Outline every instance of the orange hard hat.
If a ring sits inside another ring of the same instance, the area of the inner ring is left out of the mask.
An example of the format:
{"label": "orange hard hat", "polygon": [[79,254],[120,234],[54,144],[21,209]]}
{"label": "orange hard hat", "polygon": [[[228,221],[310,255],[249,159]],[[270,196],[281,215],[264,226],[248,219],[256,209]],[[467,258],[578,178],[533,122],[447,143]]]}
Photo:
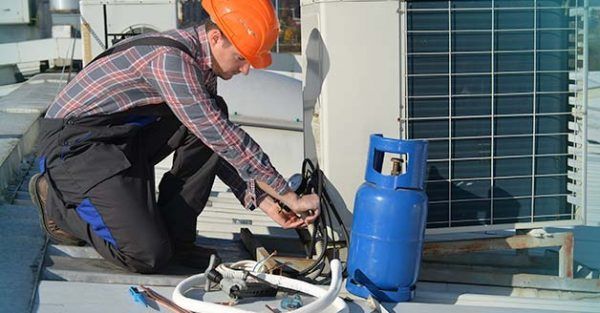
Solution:
{"label": "orange hard hat", "polygon": [[249,62],[255,68],[264,68],[270,65],[272,61],[270,51],[278,37],[279,29],[279,23],[275,13],[275,10],[270,0],[203,0],[202,5],[213,21],[221,30],[228,39]]}

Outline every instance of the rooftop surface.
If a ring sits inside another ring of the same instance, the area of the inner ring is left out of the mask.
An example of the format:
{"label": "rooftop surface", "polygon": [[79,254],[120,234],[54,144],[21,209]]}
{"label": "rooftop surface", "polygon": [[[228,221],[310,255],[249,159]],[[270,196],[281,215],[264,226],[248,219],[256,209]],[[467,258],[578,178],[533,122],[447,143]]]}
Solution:
{"label": "rooftop surface", "polygon": [[[155,308],[142,306],[134,302],[128,292],[129,286],[148,285],[169,299],[176,283],[196,272],[171,265],[164,274],[146,275],[127,273],[102,260],[92,248],[52,245],[47,242],[39,227],[37,213],[30,200],[27,191],[27,180],[36,171],[30,154],[37,127],[37,119],[60,87],[60,75],[45,75],[31,80],[0,99],[0,183],[5,201],[0,207],[0,233],[3,239],[0,243],[0,281],[4,282],[0,287],[0,312],[156,312]],[[383,304],[391,312],[600,312],[600,294],[549,291],[541,289],[505,287],[443,282],[420,281],[417,285],[417,296],[411,303]],[[245,211],[222,182],[216,182],[208,205],[198,220],[198,243],[218,249],[225,262],[251,258],[239,238],[240,228],[249,228],[255,235],[268,235],[284,242],[295,236],[295,232],[283,230],[259,211],[251,212]],[[598,240],[600,232],[598,227],[576,228],[576,260],[585,263],[586,277],[598,279],[598,267],[590,266],[597,263]],[[343,291],[340,296],[348,301],[351,312],[373,312],[366,302]],[[277,308],[280,298],[240,304],[240,308],[266,313],[265,302]],[[166,159],[156,167],[156,174],[159,178],[170,166],[170,159]],[[444,239],[482,236],[481,234],[446,235]],[[217,301],[219,294],[205,296],[207,301]],[[491,271],[504,272],[505,268],[491,265]]]}

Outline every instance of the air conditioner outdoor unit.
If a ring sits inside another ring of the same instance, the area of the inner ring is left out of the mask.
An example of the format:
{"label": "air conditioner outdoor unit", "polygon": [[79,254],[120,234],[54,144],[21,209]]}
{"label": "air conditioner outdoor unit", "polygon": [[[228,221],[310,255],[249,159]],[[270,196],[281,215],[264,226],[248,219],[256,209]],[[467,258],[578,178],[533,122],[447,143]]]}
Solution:
{"label": "air conditioner outdoor unit", "polygon": [[97,55],[120,40],[130,36],[143,33],[173,29],[177,27],[177,0],[172,0],[81,0],[80,5],[82,20],[82,39],[84,64],[90,61]]}
{"label": "air conditioner outdoor unit", "polygon": [[[401,79],[400,72],[400,29],[399,2],[371,0],[363,1],[324,1],[302,0],[302,50],[304,120],[304,148],[306,157],[318,162],[321,168],[342,196],[349,210],[353,208],[354,195],[359,185],[363,182],[370,134],[381,133],[388,137],[399,138],[400,94]],[[351,214],[344,214],[345,224],[351,224]]]}
{"label": "air conditioner outdoor unit", "polygon": [[26,24],[30,22],[30,9],[28,0],[4,0],[0,2],[0,24]]}

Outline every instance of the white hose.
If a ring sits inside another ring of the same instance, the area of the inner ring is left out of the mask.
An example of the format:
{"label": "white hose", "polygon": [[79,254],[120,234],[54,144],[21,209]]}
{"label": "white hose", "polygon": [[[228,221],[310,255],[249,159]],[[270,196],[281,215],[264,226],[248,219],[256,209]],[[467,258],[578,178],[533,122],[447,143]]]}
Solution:
{"label": "white hose", "polygon": [[[259,263],[255,261],[251,260],[244,260],[239,262],[231,263],[223,263],[218,265],[216,269],[223,277],[228,278],[245,279],[244,271],[249,272],[264,272],[264,266],[259,265]],[[258,267],[258,271],[254,269]]]}
{"label": "white hose", "polygon": [[[332,275],[332,281],[327,291],[321,288],[312,284],[281,276],[253,272],[254,275],[271,283],[282,287],[295,290],[318,298],[311,303],[290,312],[301,313],[305,313],[322,312],[331,305],[335,308],[337,313],[347,313],[349,310],[345,302],[337,296],[341,290],[342,284],[341,265],[339,260],[333,259],[330,264]],[[245,313],[252,313],[252,311],[248,311],[189,298],[183,294],[194,287],[203,286],[206,278],[204,274],[199,274],[190,277],[184,280],[177,285],[173,293],[172,298],[175,303],[185,309],[196,312]]]}

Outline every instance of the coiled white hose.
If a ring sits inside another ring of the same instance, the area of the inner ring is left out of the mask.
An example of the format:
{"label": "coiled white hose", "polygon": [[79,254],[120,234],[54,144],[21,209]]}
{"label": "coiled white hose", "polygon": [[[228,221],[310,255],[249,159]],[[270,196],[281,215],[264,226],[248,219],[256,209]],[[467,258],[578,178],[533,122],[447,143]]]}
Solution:
{"label": "coiled white hose", "polygon": [[260,263],[252,260],[244,260],[239,262],[231,263],[222,263],[218,265],[216,269],[223,277],[228,278],[244,279],[244,271],[254,273],[263,273],[265,269]]}
{"label": "coiled white hose", "polygon": [[[341,290],[342,284],[341,265],[338,259],[333,259],[330,264],[332,275],[331,285],[325,290],[315,285],[286,277],[262,273],[253,272],[252,274],[273,284],[286,288],[295,290],[318,298],[311,303],[290,312],[301,313],[307,313],[322,312],[331,306],[339,313],[347,313],[349,310],[345,302],[337,296]],[[189,298],[183,295],[189,290],[195,287],[203,286],[206,279],[204,274],[199,274],[190,277],[184,280],[177,285],[172,296],[172,300],[178,305],[185,309],[202,313],[218,312],[223,313],[250,313],[252,312],[231,307]]]}

